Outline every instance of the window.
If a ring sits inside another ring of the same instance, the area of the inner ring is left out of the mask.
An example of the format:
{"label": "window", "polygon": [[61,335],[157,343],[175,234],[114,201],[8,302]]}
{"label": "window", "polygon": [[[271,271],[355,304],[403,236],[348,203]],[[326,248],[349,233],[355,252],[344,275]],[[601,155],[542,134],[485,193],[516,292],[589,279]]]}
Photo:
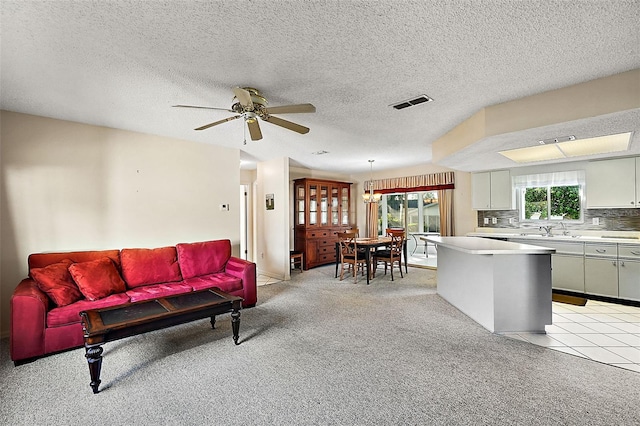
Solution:
{"label": "window", "polygon": [[557,172],[544,174],[520,176],[514,177],[515,186],[519,194],[520,221],[538,220],[551,221],[583,221],[583,202],[584,172],[579,170],[574,172]]}
{"label": "window", "polygon": [[408,233],[440,232],[440,225],[439,206],[437,196],[437,191],[426,191],[423,192],[385,194],[380,201],[378,215],[379,219],[378,224],[378,234],[382,236],[387,228],[394,227],[405,228]]}

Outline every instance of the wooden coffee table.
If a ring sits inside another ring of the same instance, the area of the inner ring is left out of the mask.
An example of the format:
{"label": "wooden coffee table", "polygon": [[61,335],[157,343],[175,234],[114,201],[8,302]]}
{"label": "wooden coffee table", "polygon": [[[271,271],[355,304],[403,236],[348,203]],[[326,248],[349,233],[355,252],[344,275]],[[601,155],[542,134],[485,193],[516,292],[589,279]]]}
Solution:
{"label": "wooden coffee table", "polygon": [[231,311],[233,337],[234,343],[238,345],[241,303],[243,299],[223,292],[216,288],[189,293],[115,306],[107,308],[88,310],[80,312],[84,336],[86,355],[90,371],[91,381],[90,385],[94,394],[99,392],[103,348],[100,346],[105,343],[128,337],[209,317],[213,328],[215,328],[215,316]]}

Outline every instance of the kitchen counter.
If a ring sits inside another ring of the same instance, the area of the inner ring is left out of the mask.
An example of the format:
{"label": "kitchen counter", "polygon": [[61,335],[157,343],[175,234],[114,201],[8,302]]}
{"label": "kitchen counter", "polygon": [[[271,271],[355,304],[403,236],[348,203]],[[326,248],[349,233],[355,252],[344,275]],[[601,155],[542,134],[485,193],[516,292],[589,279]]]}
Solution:
{"label": "kitchen counter", "polygon": [[475,237],[434,237],[423,237],[436,245],[438,250],[437,263],[438,274],[437,291],[440,296],[491,332],[532,332],[545,333],[545,325],[550,324],[552,320],[551,305],[551,255],[556,249]]}
{"label": "kitchen counter", "polygon": [[482,232],[472,232],[465,235],[472,237],[497,238],[506,238],[531,239],[533,244],[544,242],[545,240],[552,241],[565,241],[588,242],[610,243],[627,244],[640,244],[640,238],[634,235],[624,236],[608,235],[604,232],[601,236],[597,235],[563,235],[555,234],[551,236],[541,235],[540,233],[506,232],[497,231],[497,232],[486,231]]}
{"label": "kitchen counter", "polygon": [[426,241],[434,243],[439,247],[441,246],[471,254],[497,254],[506,255],[513,254],[517,255],[526,254],[551,254],[556,251],[553,249],[526,244],[494,240],[487,238],[482,238],[470,236],[468,237],[450,237],[428,236],[420,238]]}

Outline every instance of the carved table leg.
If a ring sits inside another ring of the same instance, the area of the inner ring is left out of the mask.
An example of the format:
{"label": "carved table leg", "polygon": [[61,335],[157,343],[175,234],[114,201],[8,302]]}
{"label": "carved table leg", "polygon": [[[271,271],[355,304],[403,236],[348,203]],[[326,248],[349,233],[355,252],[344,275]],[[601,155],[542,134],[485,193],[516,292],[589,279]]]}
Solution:
{"label": "carved table leg", "polygon": [[211,316],[210,320],[212,329],[215,329],[215,315]]}
{"label": "carved table leg", "polygon": [[90,372],[91,380],[90,385],[92,389],[94,394],[99,392],[98,388],[101,382],[100,377],[102,360],[102,356],[103,348],[99,346],[92,347],[86,348],[86,352],[85,356],[87,359]]}
{"label": "carved table leg", "polygon": [[235,344],[238,345],[240,321],[240,313],[239,311],[235,306],[231,314],[232,319],[232,323],[233,339]]}

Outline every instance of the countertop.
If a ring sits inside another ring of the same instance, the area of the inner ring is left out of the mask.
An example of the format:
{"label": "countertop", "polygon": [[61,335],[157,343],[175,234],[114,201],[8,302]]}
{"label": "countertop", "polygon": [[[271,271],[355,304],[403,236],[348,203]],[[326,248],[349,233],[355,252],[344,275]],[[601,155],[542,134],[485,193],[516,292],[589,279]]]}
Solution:
{"label": "countertop", "polygon": [[609,236],[605,234],[601,236],[595,235],[554,235],[550,237],[542,235],[539,233],[528,233],[524,234],[515,232],[511,233],[507,232],[473,232],[466,235],[472,237],[497,238],[515,238],[519,239],[532,240],[532,244],[540,244],[546,241],[553,242],[553,241],[564,242],[574,242],[578,243],[583,242],[611,243],[640,245],[640,238],[633,236],[629,237],[615,236]]}
{"label": "countertop", "polygon": [[498,255],[521,254],[551,254],[555,253],[555,249],[526,244],[496,240],[471,236],[467,237],[445,237],[434,236],[430,237],[421,237],[432,243],[455,250],[471,254],[485,254]]}

